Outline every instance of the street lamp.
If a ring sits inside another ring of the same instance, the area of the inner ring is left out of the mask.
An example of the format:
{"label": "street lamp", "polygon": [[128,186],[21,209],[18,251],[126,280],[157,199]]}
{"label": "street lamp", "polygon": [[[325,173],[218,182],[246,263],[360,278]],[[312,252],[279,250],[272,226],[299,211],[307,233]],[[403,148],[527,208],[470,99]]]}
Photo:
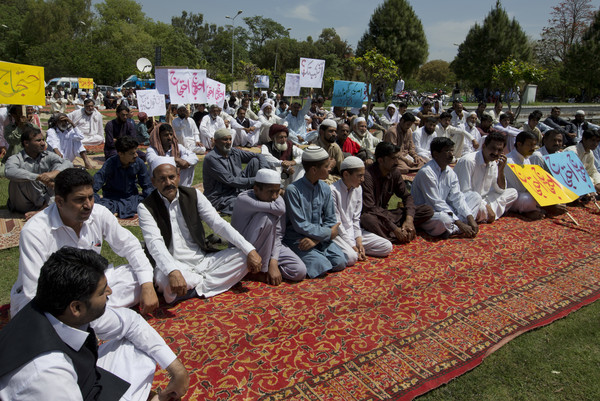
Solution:
{"label": "street lamp", "polygon": [[224,17],[232,20],[232,63],[231,70],[232,78],[233,80],[234,68],[234,44],[235,24],[235,19],[243,12],[242,10],[238,10],[237,14],[233,17],[228,16]]}

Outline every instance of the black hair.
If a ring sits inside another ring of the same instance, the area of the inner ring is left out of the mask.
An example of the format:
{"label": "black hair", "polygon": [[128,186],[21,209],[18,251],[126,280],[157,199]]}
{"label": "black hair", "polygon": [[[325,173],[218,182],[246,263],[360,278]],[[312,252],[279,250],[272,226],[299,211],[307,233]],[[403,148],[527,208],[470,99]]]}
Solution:
{"label": "black hair", "polygon": [[55,179],[55,194],[65,199],[75,188],[83,186],[93,186],[93,178],[85,169],[72,167],[74,168],[68,168],[60,172]]}
{"label": "black hair", "polygon": [[400,102],[397,107],[398,109],[401,108],[408,108],[408,105],[404,102]]}
{"label": "black hair", "polygon": [[535,112],[537,111],[534,111],[530,113],[528,117],[528,120],[534,120],[539,121],[541,118],[542,117]]}
{"label": "black hair", "polygon": [[435,152],[437,153],[441,152],[444,148],[450,147],[453,148],[455,144],[450,138],[444,137],[435,137],[431,143],[430,148],[431,153]]}
{"label": "black hair", "polygon": [[171,132],[173,132],[173,129],[171,125],[166,123],[162,123],[159,128],[159,135],[164,132],[166,131]]}
{"label": "black hair", "polygon": [[493,119],[491,115],[487,113],[483,113],[480,120],[481,122],[486,121],[493,121]]}
{"label": "black hair", "polygon": [[416,120],[416,118],[411,112],[407,112],[402,115],[401,120],[407,121],[410,122],[415,122]]}
{"label": "black hair", "polygon": [[445,111],[441,113],[439,117],[440,121],[442,119],[448,118],[451,118],[452,117],[451,113],[450,113],[446,111]]}
{"label": "black hair", "polygon": [[91,103],[95,105],[95,101],[93,99],[89,98],[86,98],[88,99],[85,99],[83,103],[85,104],[83,105],[87,105]]}
{"label": "black hair", "polygon": [[596,138],[594,139],[600,138],[600,132],[599,132],[596,130],[585,130],[582,135],[582,139],[589,139]]}
{"label": "black hair", "polygon": [[519,143],[524,144],[528,139],[533,140],[537,143],[538,139],[536,135],[532,132],[526,131],[522,131],[517,135],[515,140],[515,144]]}
{"label": "black hair", "polygon": [[552,129],[545,132],[542,139],[542,143],[555,135],[560,135],[562,139],[562,133],[559,132],[559,131]]}
{"label": "black hair", "polygon": [[381,158],[395,154],[401,151],[400,147],[389,142],[381,142],[376,146],[375,151],[375,159],[378,161],[379,158]]}
{"label": "black hair", "polygon": [[116,114],[118,114],[125,110],[129,113],[130,111],[130,109],[126,106],[124,104],[120,104],[116,109]]}
{"label": "black hair", "polygon": [[27,124],[21,131],[21,136],[20,141],[23,146],[25,141],[29,141],[39,134],[42,134],[42,131],[37,127],[30,124]]}
{"label": "black hair", "polygon": [[120,136],[115,142],[115,147],[118,153],[124,153],[139,146],[139,142],[135,139],[129,136]]}
{"label": "black hair", "polygon": [[309,168],[315,167],[319,168],[326,163],[330,163],[330,160],[328,156],[328,158],[318,161],[302,161],[302,165],[305,171],[307,172],[311,169]]}
{"label": "black hair", "polygon": [[51,255],[41,268],[34,302],[43,311],[58,316],[62,314],[72,301],[82,301],[86,306],[90,306],[90,299],[96,290],[108,264],[107,260],[93,250],[80,249],[73,247],[63,247]]}
{"label": "black hair", "polygon": [[506,145],[507,140],[505,136],[499,132],[494,131],[485,136],[484,142],[484,146],[488,146],[490,143],[495,141],[498,142],[502,142],[503,145]]}

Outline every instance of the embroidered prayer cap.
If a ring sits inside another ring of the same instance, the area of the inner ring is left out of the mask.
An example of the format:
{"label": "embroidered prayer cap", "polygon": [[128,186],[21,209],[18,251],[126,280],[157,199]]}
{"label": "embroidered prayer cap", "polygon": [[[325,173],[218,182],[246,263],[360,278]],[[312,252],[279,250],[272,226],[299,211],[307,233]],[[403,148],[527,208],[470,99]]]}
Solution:
{"label": "embroidered prayer cap", "polygon": [[161,165],[166,164],[170,165],[174,167],[177,167],[175,161],[173,157],[161,156],[157,156],[159,157],[154,158],[150,164],[151,175],[155,169]]}
{"label": "embroidered prayer cap", "polygon": [[345,171],[343,170],[358,168],[365,167],[363,160],[355,156],[350,156],[346,158],[345,158],[341,164],[340,169],[340,171]]}
{"label": "embroidered prayer cap", "polygon": [[337,129],[337,124],[334,120],[330,119],[324,119],[320,126],[328,127],[332,127],[336,129]]}
{"label": "embroidered prayer cap", "polygon": [[366,119],[363,117],[358,117],[356,118],[355,118],[353,123],[355,124],[353,125],[357,125],[360,122],[366,122]]}
{"label": "embroidered prayer cap", "polygon": [[217,130],[216,130],[214,134],[214,138],[215,140],[220,139],[222,139],[228,136],[232,136],[231,131],[227,128],[221,128]]}
{"label": "embroidered prayer cap", "polygon": [[268,184],[277,184],[277,185],[281,184],[281,175],[277,171],[266,168],[261,168],[263,169],[259,169],[255,177],[255,182],[259,183]]}
{"label": "embroidered prayer cap", "polygon": [[139,112],[138,115],[138,119],[141,121],[145,121],[148,117],[146,113],[144,112]]}
{"label": "embroidered prayer cap", "polygon": [[289,134],[289,131],[287,127],[283,125],[277,124],[273,124],[269,129],[269,137],[272,138],[277,134],[280,132],[285,132]]}
{"label": "embroidered prayer cap", "polygon": [[576,115],[581,115],[585,116],[585,111],[581,110],[577,110],[575,114]]}
{"label": "embroidered prayer cap", "polygon": [[321,147],[316,145],[310,145],[304,149],[302,156],[302,162],[316,162],[328,159],[329,155],[327,151]]}

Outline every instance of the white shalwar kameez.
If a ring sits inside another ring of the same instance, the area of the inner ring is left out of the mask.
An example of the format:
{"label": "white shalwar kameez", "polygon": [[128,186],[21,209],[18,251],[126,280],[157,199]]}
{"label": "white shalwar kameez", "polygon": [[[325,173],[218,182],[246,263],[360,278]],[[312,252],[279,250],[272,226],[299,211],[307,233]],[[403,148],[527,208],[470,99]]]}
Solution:
{"label": "white shalwar kameez", "polygon": [[476,217],[481,203],[481,197],[477,192],[461,193],[458,177],[448,165],[443,172],[435,160],[431,160],[419,170],[413,182],[412,189],[412,195],[416,206],[425,204],[431,206],[434,210],[434,216],[420,227],[430,235],[437,236],[447,233],[450,235],[459,233],[460,229],[456,226],[455,221],[459,220],[466,223],[469,215]]}
{"label": "white shalwar kameez", "polygon": [[214,118],[209,114],[204,116],[200,124],[200,129],[199,127],[200,135],[200,139],[205,149],[213,149],[212,140],[216,131],[221,128],[225,128],[225,124],[223,119],[219,116]]}
{"label": "white shalwar kameez", "polygon": [[[178,144],[180,158],[190,163],[190,167],[184,169],[180,169],[180,185],[183,186],[190,187],[193,185],[193,181],[195,172],[195,166],[199,161],[197,155],[185,148],[180,144]],[[160,157],[156,152],[156,150],[152,147],[148,147],[146,154],[146,161],[149,167],[153,162],[156,158]],[[165,157],[172,157],[171,149],[165,153]],[[152,171],[150,171],[150,176],[152,176]]]}
{"label": "white shalwar kameez", "polygon": [[507,163],[504,169],[508,187],[516,189],[518,193],[518,200],[511,206],[510,210],[520,213],[525,213],[534,211],[539,209],[538,203],[535,199],[527,190],[511,169],[508,164],[529,165],[531,164],[529,158],[526,158],[518,152],[515,147],[507,156]]}
{"label": "white shalwar kameez", "polygon": [[82,142],[84,135],[77,127],[73,127],[65,131],[62,131],[57,127],[48,129],[47,134],[47,144],[54,149],[58,149],[62,155],[63,158],[72,162],[76,157],[80,156],[80,152],[85,152],[86,150]]}
{"label": "white shalwar kameez", "polygon": [[507,188],[503,189],[497,184],[498,170],[498,164],[494,161],[486,164],[483,156],[482,149],[464,156],[459,159],[454,169],[459,181],[461,191],[466,195],[470,192],[477,192],[482,198],[476,217],[477,222],[486,222],[488,217],[487,206],[489,204],[498,220],[512,205],[518,199],[518,192],[513,188]]}
{"label": "white shalwar kameez", "polygon": [[85,112],[84,108],[79,110],[75,110],[67,115],[67,116],[73,123],[84,135],[84,139],[81,141],[83,145],[93,146],[94,145],[100,145],[104,143],[104,132],[103,115],[95,109],[90,116]]}
{"label": "white shalwar kameez", "polygon": [[200,133],[194,120],[190,117],[183,119],[178,117],[173,120],[172,125],[176,135],[178,142],[190,151],[196,154],[204,154],[207,149],[203,146],[198,146],[196,142],[200,142]]}
{"label": "white shalwar kameez", "polygon": [[222,237],[237,248],[230,248],[214,253],[206,253],[196,244],[191,235],[181,210],[178,191],[176,198],[170,204],[167,199],[160,195],[167,208],[170,218],[172,234],[171,244],[167,247],[156,221],[142,202],[138,207],[138,215],[146,246],[156,263],[156,267],[154,272],[155,282],[167,302],[172,303],[178,297],[170,290],[168,274],[178,269],[186,281],[188,290],[195,289],[198,296],[211,297],[226,291],[238,282],[248,273],[246,255],[255,249],[249,242],[228,223],[224,220],[201,192],[197,191],[197,209],[201,218],[213,230],[215,234]]}
{"label": "white shalwar kameez", "polygon": [[377,257],[386,257],[391,253],[393,246],[390,241],[375,234],[360,228],[360,218],[362,210],[362,187],[354,188],[348,188],[341,179],[330,185],[335,208],[337,221],[341,223],[338,229],[338,236],[333,240],[343,251],[347,258],[347,266],[352,266],[358,261],[358,254],[353,248],[356,244],[356,239],[362,236],[362,242],[366,255]]}
{"label": "white shalwar kameez", "polygon": [[435,130],[430,136],[425,130],[424,126],[413,131],[413,141],[417,154],[427,162],[432,158],[430,149],[431,141],[438,136]]}
{"label": "white shalwar kameez", "polygon": [[438,123],[435,130],[437,137],[445,137],[450,139],[455,143],[453,151],[455,158],[461,157],[464,153],[463,150],[465,142],[470,142],[472,147],[472,142],[474,138],[472,134],[464,129],[464,126],[454,127],[456,126],[449,125],[445,128],[440,124]]}

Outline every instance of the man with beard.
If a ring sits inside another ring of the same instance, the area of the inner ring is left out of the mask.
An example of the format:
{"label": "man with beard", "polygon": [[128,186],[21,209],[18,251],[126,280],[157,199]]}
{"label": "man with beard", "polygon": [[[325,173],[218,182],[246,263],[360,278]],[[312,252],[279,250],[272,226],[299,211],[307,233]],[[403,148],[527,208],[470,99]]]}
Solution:
{"label": "man with beard", "polygon": [[[215,148],[205,156],[203,164],[203,172],[204,194],[216,210],[224,214],[232,215],[233,205],[238,194],[254,185],[254,178],[259,168],[271,168],[264,155],[238,149],[232,147],[232,137],[229,129],[223,128],[216,131],[214,135]],[[242,163],[247,163],[246,168],[242,170]]]}
{"label": "man with beard", "polygon": [[172,127],[176,135],[178,142],[184,146],[187,149],[197,154],[203,154],[206,152],[206,148],[202,144],[200,140],[200,132],[194,120],[189,117],[189,113],[185,105],[180,105],[177,109],[177,113],[178,117],[173,120]]}
{"label": "man with beard", "polygon": [[330,184],[340,178],[339,176],[341,163],[344,159],[342,150],[336,142],[337,138],[337,124],[332,119],[325,119],[319,127],[319,136],[315,144],[327,151],[332,162],[329,177],[324,181],[329,184]]}
{"label": "man with beard", "polygon": [[302,144],[308,144],[307,139],[307,124],[305,118],[309,110],[312,103],[312,101],[309,97],[303,108],[297,101],[291,104],[289,112],[285,118],[285,120],[288,124],[289,134],[289,139],[294,143],[299,145]]}
{"label": "man with beard", "polygon": [[486,136],[484,143],[480,150],[466,154],[459,159],[454,169],[459,181],[461,190],[465,196],[472,191],[478,193],[482,200],[475,217],[477,222],[483,222],[492,223],[503,215],[517,199],[519,193],[513,188],[507,188],[504,173],[504,169],[507,159],[503,152],[506,138],[498,133],[493,133]]}
{"label": "man with beard", "polygon": [[369,152],[374,153],[376,145],[382,141],[377,138],[368,131],[366,119],[363,117],[358,117],[353,120],[354,131],[350,134],[350,138],[360,145],[364,149],[368,150]]}
{"label": "man with beard", "polygon": [[305,174],[301,162],[302,150],[291,142],[288,138],[288,130],[286,126],[277,124],[272,124],[269,130],[269,134],[271,141],[266,144],[262,145],[261,153],[272,166],[276,166],[276,170],[280,173],[282,186],[284,189],[292,182],[300,178]]}
{"label": "man with beard", "polygon": [[474,149],[480,145],[471,134],[471,133],[465,130],[463,125],[461,124],[457,127],[451,125],[451,114],[447,112],[442,112],[439,118],[439,122],[436,127],[436,131],[437,137],[445,137],[450,139],[455,143],[455,147],[453,153],[459,157],[463,155],[464,144],[469,141]]}
{"label": "man with beard", "polygon": [[[133,121],[129,119],[130,109],[122,105],[119,105],[116,110],[116,114],[117,118],[108,122],[104,128],[105,134],[104,153],[105,159],[117,154],[114,142],[116,139],[122,136],[129,136],[135,140],[137,136],[135,125]],[[144,162],[146,159],[146,154],[138,149],[138,155]]]}
{"label": "man with beard", "polygon": [[578,144],[581,141],[584,131],[589,130],[599,130],[600,126],[593,124],[585,120],[585,111],[581,110],[577,110],[575,114],[574,120],[571,122],[574,127],[577,135],[575,139]]}
{"label": "man with beard", "polygon": [[479,148],[482,139],[479,131],[477,127],[477,116],[476,112],[471,112],[466,115],[465,124],[463,128],[468,132],[473,139],[471,141],[469,136],[464,136],[462,151],[458,156],[461,157],[469,153],[474,152]]}
{"label": "man with beard", "polygon": [[544,156],[562,151],[563,143],[563,135],[558,131],[554,130],[550,130],[545,132],[542,141],[543,146],[535,151],[530,157],[529,161],[533,164],[539,165],[547,171],[550,172],[546,164]]}
{"label": "man with beard", "polygon": [[416,129],[413,133],[413,142],[415,146],[417,154],[426,162],[430,162],[431,158],[430,145],[433,139],[437,137],[436,129],[437,119],[436,117],[431,117],[426,117],[426,118],[423,126]]}
{"label": "man with beard", "polygon": [[275,115],[273,111],[273,106],[268,102],[264,102],[261,107],[261,111],[258,120],[260,124],[259,140],[259,144],[265,144],[270,141],[269,135],[269,131],[270,127],[274,124],[283,125],[287,127],[289,123],[285,120]]}
{"label": "man with beard", "polygon": [[424,165],[424,161],[417,153],[413,140],[413,134],[412,127],[416,120],[415,116],[412,113],[408,112],[403,114],[398,124],[387,131],[384,137],[384,141],[394,144],[400,148],[400,158],[398,167],[402,173],[406,173],[410,171],[417,171]]}
{"label": "man with beard", "polygon": [[339,123],[337,127],[337,142],[339,146],[342,150],[344,157],[356,155],[361,149],[360,145],[353,140],[349,137],[350,131],[349,125],[345,123]]}
{"label": "man with beard", "polygon": [[92,167],[85,148],[81,142],[84,137],[81,132],[64,113],[60,113],[52,115],[48,122],[49,128],[47,132],[47,142],[49,147],[59,156],[72,162],[78,156],[82,157],[86,169],[91,169]]}
{"label": "man with beard", "polygon": [[427,205],[432,207],[434,211],[433,217],[423,224],[422,228],[431,236],[440,236],[446,238],[452,235],[461,234],[468,238],[474,238],[478,232],[478,226],[475,218],[481,203],[481,197],[477,192],[461,193],[459,179],[449,165],[454,159],[453,151],[454,145],[452,140],[445,137],[433,139],[431,146],[431,152],[432,158],[417,174],[413,182],[412,193],[416,205]]}
{"label": "man with beard", "polygon": [[213,148],[213,139],[214,135],[217,130],[227,128],[223,119],[220,115],[221,109],[218,105],[212,104],[209,108],[209,114],[203,117],[202,121],[201,121],[199,130],[200,132],[200,139],[204,148],[208,150]]}
{"label": "man with beard", "polygon": [[236,132],[234,142],[234,146],[251,147],[258,145],[258,139],[260,124],[259,126],[258,121],[252,120],[246,117],[247,108],[241,107],[237,109],[236,118],[232,122],[232,127]]}
{"label": "man with beard", "polygon": [[[365,230],[396,243],[408,243],[416,238],[416,228],[432,217],[433,211],[431,207],[426,205],[416,207],[399,169],[400,151],[399,147],[388,142],[380,142],[375,151],[376,162],[367,167],[365,171],[364,181],[362,185],[363,199],[362,213],[360,219],[360,224]],[[402,205],[392,209],[388,207],[393,194],[402,200]]]}

